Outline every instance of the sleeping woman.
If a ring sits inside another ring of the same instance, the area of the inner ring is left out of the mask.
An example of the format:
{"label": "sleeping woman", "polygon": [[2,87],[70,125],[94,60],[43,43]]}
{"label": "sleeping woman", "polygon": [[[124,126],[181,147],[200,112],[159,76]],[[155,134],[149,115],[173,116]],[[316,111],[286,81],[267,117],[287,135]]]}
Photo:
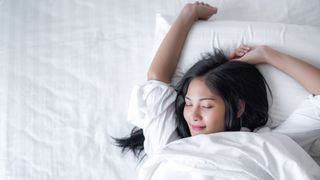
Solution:
{"label": "sleeping woman", "polygon": [[[204,3],[197,2],[192,4],[187,4],[182,10],[162,42],[153,60],[148,72],[148,81],[142,85],[135,87],[130,100],[129,120],[138,127],[133,129],[129,137],[116,139],[117,145],[126,150],[132,150],[137,157],[143,157],[143,153],[149,158],[160,153],[174,145],[179,140],[188,139],[184,142],[199,143],[191,141],[207,137],[211,138],[210,143],[216,137],[228,136],[228,131],[240,134],[232,137],[240,137],[244,133],[254,136],[266,131],[270,134],[282,134],[281,138],[285,139],[292,144],[298,144],[306,152],[314,156],[318,155],[311,153],[312,146],[320,137],[320,70],[313,66],[301,60],[273,49],[265,45],[257,46],[242,45],[233,53],[227,57],[219,49],[207,54],[187,71],[175,88],[170,85],[172,77],[176,69],[181,52],[188,33],[195,21],[208,19],[218,12],[216,8]],[[290,76],[302,85],[310,94],[295,112],[278,127],[271,129],[265,126],[268,120],[268,100],[267,95],[270,90],[263,76],[255,66],[259,64],[269,64]],[[143,177],[152,177],[146,175]]]}

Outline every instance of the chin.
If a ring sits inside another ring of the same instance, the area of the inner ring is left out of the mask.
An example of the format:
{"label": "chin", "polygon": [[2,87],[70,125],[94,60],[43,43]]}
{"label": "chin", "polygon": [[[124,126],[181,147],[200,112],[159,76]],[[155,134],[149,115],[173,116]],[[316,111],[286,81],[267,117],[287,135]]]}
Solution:
{"label": "chin", "polygon": [[196,132],[195,133],[191,133],[191,136],[194,136],[203,134],[207,134],[208,133]]}

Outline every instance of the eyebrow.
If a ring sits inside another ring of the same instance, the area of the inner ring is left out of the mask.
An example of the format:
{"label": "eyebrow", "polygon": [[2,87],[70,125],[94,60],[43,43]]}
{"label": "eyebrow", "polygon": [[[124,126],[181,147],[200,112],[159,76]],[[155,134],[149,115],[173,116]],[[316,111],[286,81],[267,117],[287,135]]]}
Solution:
{"label": "eyebrow", "polygon": [[[200,98],[199,101],[208,100],[216,101],[215,100],[217,99],[206,97],[204,98]],[[192,100],[190,98],[186,96],[185,99],[190,100]]]}

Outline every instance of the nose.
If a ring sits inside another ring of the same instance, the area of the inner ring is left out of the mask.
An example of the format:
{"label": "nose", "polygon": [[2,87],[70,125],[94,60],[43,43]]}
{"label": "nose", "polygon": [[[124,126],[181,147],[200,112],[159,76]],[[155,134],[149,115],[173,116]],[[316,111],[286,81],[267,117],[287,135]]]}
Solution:
{"label": "nose", "polygon": [[197,107],[193,107],[195,108],[192,108],[190,116],[192,121],[198,121],[202,120],[202,115],[201,117],[200,109]]}

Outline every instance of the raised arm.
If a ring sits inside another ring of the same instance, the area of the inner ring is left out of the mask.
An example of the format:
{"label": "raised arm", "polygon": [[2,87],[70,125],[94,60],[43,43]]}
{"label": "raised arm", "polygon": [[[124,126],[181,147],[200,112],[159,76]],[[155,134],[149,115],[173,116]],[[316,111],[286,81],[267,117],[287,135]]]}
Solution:
{"label": "raised arm", "polygon": [[205,20],[209,19],[211,16],[217,12],[217,9],[207,4],[197,2],[192,4],[188,4],[184,7],[167,34],[163,40],[159,48],[156,53],[148,72],[148,80],[158,80],[166,83],[170,83],[173,75],[175,71],[184,43],[191,28],[194,22],[200,19]]}
{"label": "raised arm", "polygon": [[306,90],[315,95],[320,95],[320,69],[305,62],[299,59],[286,54],[275,50],[267,46],[261,46],[251,47],[243,45],[238,49],[235,53],[239,60],[243,60],[253,64],[266,63],[271,65],[285,73],[293,78],[303,86]]}

